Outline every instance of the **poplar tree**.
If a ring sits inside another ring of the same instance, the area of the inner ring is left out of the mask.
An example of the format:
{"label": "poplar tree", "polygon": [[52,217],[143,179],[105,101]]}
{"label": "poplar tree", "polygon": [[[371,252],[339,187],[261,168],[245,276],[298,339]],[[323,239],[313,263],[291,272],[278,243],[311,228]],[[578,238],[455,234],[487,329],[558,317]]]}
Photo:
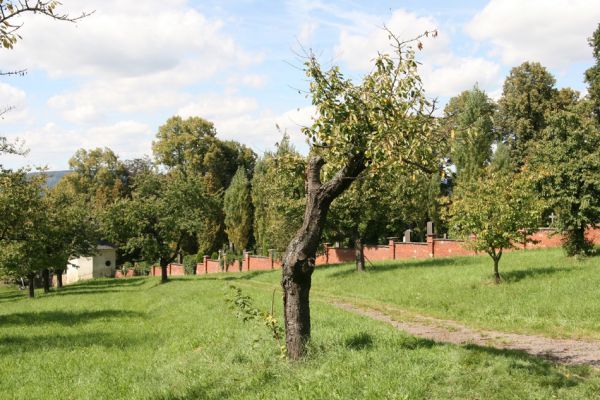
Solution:
{"label": "poplar tree", "polygon": [[250,189],[250,184],[244,168],[239,167],[224,195],[225,232],[237,251],[246,249],[250,239],[252,224],[252,207]]}

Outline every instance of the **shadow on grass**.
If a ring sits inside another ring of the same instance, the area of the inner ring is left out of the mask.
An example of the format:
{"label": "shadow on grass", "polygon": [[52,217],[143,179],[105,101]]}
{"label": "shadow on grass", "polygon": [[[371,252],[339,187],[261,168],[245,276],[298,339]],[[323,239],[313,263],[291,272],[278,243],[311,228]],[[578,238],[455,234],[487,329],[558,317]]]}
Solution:
{"label": "shadow on grass", "polygon": [[70,285],[64,286],[61,288],[53,288],[50,293],[57,296],[74,295],[104,293],[117,293],[127,291],[141,287],[149,281],[144,277],[134,277],[136,278],[118,279],[108,279],[90,280]]}
{"label": "shadow on grass", "polygon": [[564,268],[550,267],[544,268],[533,268],[521,270],[517,270],[502,272],[500,274],[503,282],[508,283],[515,283],[525,279],[538,277],[550,275],[558,272],[571,271],[575,271],[575,269]]}
{"label": "shadow on grass", "polygon": [[[557,361],[550,358],[546,359],[542,357],[534,356],[520,350],[502,349],[472,344],[458,345],[466,351],[459,361],[462,366],[471,369],[483,368],[489,366],[489,358],[504,358],[509,360],[509,367],[514,373],[523,374],[540,378],[541,385],[556,388],[572,387],[582,382],[584,377],[590,374],[591,367],[587,366],[572,366],[566,367],[573,371],[577,370],[576,373],[562,373],[555,363]],[[400,348],[412,350],[422,348],[431,348],[439,346],[455,346],[453,345],[412,336],[407,338],[400,344]]]}
{"label": "shadow on grass", "polygon": [[12,291],[0,292],[0,303],[7,303],[16,301],[27,298],[27,292],[25,291],[21,291],[16,290]]}
{"label": "shadow on grass", "polygon": [[251,271],[242,275],[236,276],[227,276],[222,279],[227,280],[250,280],[258,276],[270,273],[275,270],[258,270],[256,271]]}
{"label": "shadow on grass", "polygon": [[[479,263],[481,261],[476,257],[469,257],[449,258],[428,259],[405,261],[387,262],[367,267],[367,273],[375,273],[398,270],[438,267],[461,266]],[[345,269],[331,273],[329,276],[334,277],[343,277],[354,274],[357,271],[354,268],[350,269]],[[339,268],[340,264],[318,267],[318,270],[325,270]]]}
{"label": "shadow on grass", "polygon": [[63,311],[47,311],[24,313],[16,313],[4,315],[0,315],[0,326],[20,325],[37,326],[41,324],[54,323],[60,324],[66,326],[71,326],[87,322],[98,319],[106,320],[120,318],[140,318],[145,317],[145,313],[122,310],[99,310],[97,311],[75,311],[71,312]]}
{"label": "shadow on grass", "polygon": [[366,332],[361,332],[345,339],[344,343],[345,347],[349,349],[356,350],[371,349],[373,346],[373,336]]}
{"label": "shadow on grass", "polygon": [[132,277],[134,278],[116,279],[110,279],[106,278],[100,279],[93,279],[81,282],[71,285],[64,286],[59,290],[62,292],[67,292],[73,290],[95,290],[105,288],[111,288],[120,287],[124,288],[141,286],[147,281],[146,277]]}
{"label": "shadow on grass", "polygon": [[557,388],[555,389],[575,386],[584,380],[580,375],[584,376],[589,373],[590,367],[585,366],[569,367],[572,369],[578,369],[582,370],[580,373],[567,375],[558,370],[552,359],[547,360],[543,358],[530,355],[524,351],[505,349],[468,344],[463,346],[463,348],[470,351],[469,355],[461,360],[461,363],[470,368],[486,363],[485,358],[490,355],[496,357],[503,357],[510,360],[509,368],[516,373],[531,375],[539,377],[542,385]]}
{"label": "shadow on grass", "polygon": [[144,345],[147,341],[133,337],[129,335],[124,339],[122,335],[118,335],[108,332],[87,332],[67,335],[14,335],[0,336],[0,355],[19,354],[32,352],[41,354],[50,349],[72,349],[80,352],[82,347],[92,347],[101,346],[107,348],[121,348]]}

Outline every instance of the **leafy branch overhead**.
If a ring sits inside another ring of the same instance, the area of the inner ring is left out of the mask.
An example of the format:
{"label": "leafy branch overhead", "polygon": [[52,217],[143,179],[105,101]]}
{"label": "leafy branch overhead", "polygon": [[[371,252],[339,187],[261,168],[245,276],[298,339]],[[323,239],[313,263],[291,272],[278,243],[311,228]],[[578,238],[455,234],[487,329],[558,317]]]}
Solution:
{"label": "leafy branch overhead", "polygon": [[23,24],[19,19],[22,14],[29,13],[40,14],[45,15],[53,19],[62,21],[75,22],[83,18],[90,16],[95,11],[89,12],[82,12],[76,16],[71,16],[66,13],[60,12],[59,7],[63,4],[59,1],[55,0],[46,1],[42,0],[28,1],[30,0],[0,0],[0,43],[3,48],[11,49],[21,37],[17,32],[22,28]]}
{"label": "leafy branch overhead", "polygon": [[[406,164],[428,172],[437,171],[439,158],[432,157],[432,153],[436,154],[445,137],[434,129],[432,114],[436,105],[426,97],[418,70],[418,62],[415,58],[415,51],[410,45],[412,41],[402,42],[390,33],[394,50],[393,54],[382,54],[375,60],[374,71],[364,77],[359,85],[344,76],[337,65],[324,72],[315,56],[311,54],[305,64],[307,76],[311,79],[310,94],[318,115],[312,126],[302,130],[312,145],[325,156],[331,168],[338,169],[351,155],[364,154],[366,166],[378,168],[387,163]],[[414,40],[431,34],[427,32]]]}

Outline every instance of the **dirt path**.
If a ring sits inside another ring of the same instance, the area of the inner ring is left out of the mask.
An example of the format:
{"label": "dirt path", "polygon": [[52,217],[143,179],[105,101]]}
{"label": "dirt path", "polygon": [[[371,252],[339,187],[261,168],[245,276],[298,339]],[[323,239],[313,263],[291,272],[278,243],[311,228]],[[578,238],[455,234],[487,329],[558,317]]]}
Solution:
{"label": "dirt path", "polygon": [[396,321],[386,314],[375,309],[360,307],[351,304],[335,301],[334,305],[345,310],[387,323],[414,336],[425,338],[438,342],[457,344],[472,344],[503,349],[519,350],[563,364],[585,364],[600,368],[600,341],[584,341],[568,339],[554,339],[541,336],[507,333],[489,330],[482,330],[471,328],[454,321],[440,319],[424,316],[412,316],[409,321]]}

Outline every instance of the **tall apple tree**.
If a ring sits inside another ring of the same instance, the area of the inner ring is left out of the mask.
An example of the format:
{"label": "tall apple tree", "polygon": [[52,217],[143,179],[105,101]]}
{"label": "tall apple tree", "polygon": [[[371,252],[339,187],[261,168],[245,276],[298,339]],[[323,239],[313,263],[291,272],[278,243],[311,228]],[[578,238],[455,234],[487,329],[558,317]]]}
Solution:
{"label": "tall apple tree", "polygon": [[289,359],[298,359],[304,356],[311,329],[309,294],[311,287],[311,277],[314,270],[316,253],[329,208],[333,200],[344,192],[358,176],[391,163],[432,172],[438,168],[442,152],[440,148],[445,141],[441,133],[435,130],[432,104],[425,96],[413,45],[423,47],[419,39],[424,36],[435,36],[436,33],[427,32],[414,40],[402,42],[390,33],[393,51],[388,54],[380,54],[374,61],[374,69],[357,84],[345,76],[337,65],[325,70],[314,56],[309,56],[305,64],[305,72],[310,81],[310,96],[318,114],[312,125],[303,130],[312,148],[307,167],[306,203],[302,225],[288,245],[283,261],[282,281],[287,355]]}

